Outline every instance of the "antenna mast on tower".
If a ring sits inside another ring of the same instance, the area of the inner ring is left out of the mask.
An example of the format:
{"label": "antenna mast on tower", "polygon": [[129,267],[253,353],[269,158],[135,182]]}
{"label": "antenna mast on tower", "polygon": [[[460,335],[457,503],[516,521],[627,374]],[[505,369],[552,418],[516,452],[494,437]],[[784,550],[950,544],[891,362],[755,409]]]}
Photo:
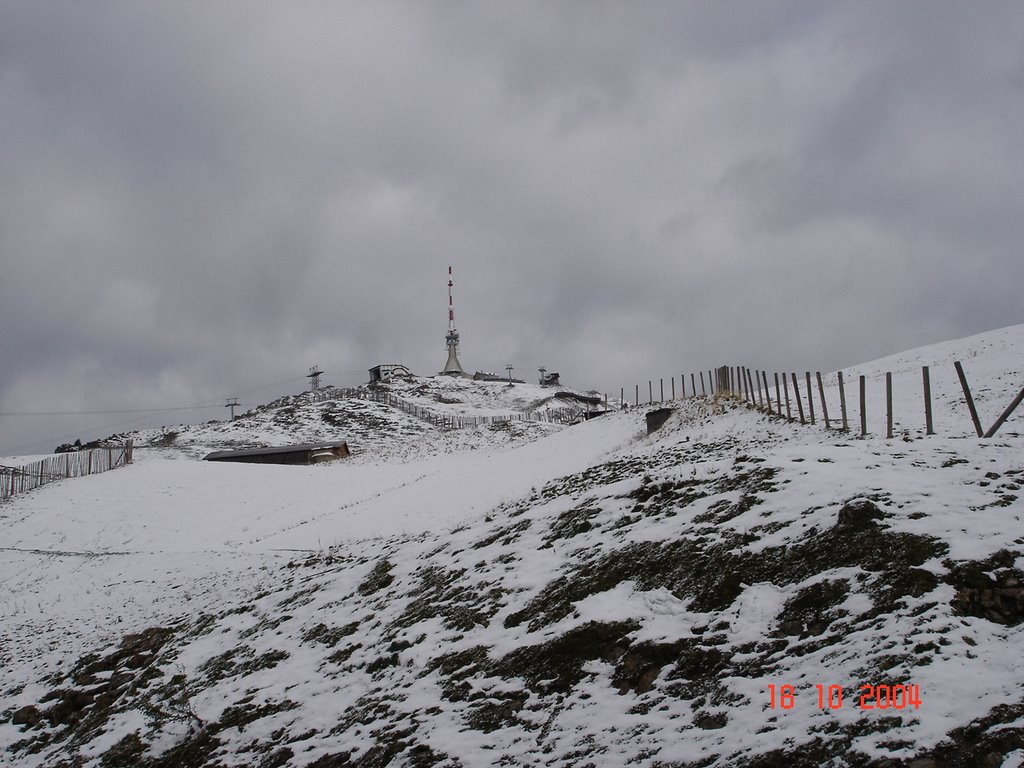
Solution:
{"label": "antenna mast on tower", "polygon": [[457,358],[457,347],[459,343],[459,335],[455,325],[455,314],[454,316],[452,267],[449,265],[448,297],[449,299],[449,315],[448,332],[446,336],[446,344],[448,351],[448,359],[441,373],[451,375],[460,375],[464,373],[463,369]]}

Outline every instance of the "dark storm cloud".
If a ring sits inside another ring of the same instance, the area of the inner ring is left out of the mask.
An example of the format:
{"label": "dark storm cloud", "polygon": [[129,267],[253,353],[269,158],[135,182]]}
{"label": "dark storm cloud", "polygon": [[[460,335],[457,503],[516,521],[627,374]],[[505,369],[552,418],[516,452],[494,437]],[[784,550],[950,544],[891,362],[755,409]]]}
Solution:
{"label": "dark storm cloud", "polygon": [[[3,410],[97,410],[213,403],[264,384],[293,380],[243,397],[249,404],[301,387],[304,370],[316,362],[342,384],[359,381],[338,374],[397,359],[426,374],[443,364],[446,266],[455,265],[463,364],[530,375],[539,364],[562,371],[566,382],[615,391],[640,379],[741,359],[758,366],[840,366],[915,345],[1019,322],[1022,158],[1018,138],[1024,128],[1024,14],[1015,3],[761,3],[128,3],[52,4],[14,2],[0,14],[0,450],[110,424],[4,417]],[[218,406],[188,418],[218,416]]]}

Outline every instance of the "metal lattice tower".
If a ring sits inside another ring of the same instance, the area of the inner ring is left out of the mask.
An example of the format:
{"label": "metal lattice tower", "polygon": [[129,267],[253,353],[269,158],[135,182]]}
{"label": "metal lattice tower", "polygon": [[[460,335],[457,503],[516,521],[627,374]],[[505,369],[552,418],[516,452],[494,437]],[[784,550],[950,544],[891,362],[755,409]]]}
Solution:
{"label": "metal lattice tower", "polygon": [[225,407],[230,408],[230,420],[233,421],[235,420],[235,408],[240,406],[238,402],[238,398],[228,398],[228,402],[226,403]]}
{"label": "metal lattice tower", "polygon": [[449,315],[448,332],[446,336],[446,344],[448,352],[448,356],[447,361],[441,373],[452,375],[460,375],[464,373],[463,369],[457,357],[457,349],[459,342],[459,334],[455,327],[455,319],[452,288],[454,284],[452,277],[452,267],[449,265],[449,279],[448,284],[449,306]]}
{"label": "metal lattice tower", "polygon": [[320,377],[323,372],[316,366],[309,368],[310,372],[307,376],[311,381],[310,389],[313,391],[319,390],[320,386]]}

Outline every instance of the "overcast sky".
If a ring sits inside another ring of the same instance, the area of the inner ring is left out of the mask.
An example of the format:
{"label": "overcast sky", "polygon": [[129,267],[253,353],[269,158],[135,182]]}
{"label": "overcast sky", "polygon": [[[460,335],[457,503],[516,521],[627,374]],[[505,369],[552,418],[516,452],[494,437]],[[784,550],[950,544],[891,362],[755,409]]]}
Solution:
{"label": "overcast sky", "polygon": [[[415,2],[51,2],[0,1],[0,454],[48,451],[64,440],[93,439],[130,426],[223,418],[228,395],[249,406],[304,388],[308,367],[319,364],[327,384],[356,385],[377,362],[403,361],[419,374],[433,374],[446,362],[447,267],[454,266],[461,363],[469,370],[505,370],[532,380],[539,365],[561,372],[564,384],[604,391],[728,362],[770,369],[831,370],[919,345],[1024,322],[1024,4],[1017,2]],[[211,403],[206,410],[59,416],[16,414],[172,408]]]}

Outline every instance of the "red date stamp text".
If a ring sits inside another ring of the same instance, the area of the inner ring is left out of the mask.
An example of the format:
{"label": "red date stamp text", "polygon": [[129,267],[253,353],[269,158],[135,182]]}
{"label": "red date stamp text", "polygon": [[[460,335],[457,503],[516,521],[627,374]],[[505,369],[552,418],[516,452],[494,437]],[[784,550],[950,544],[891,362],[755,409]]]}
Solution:
{"label": "red date stamp text", "polygon": [[[919,685],[861,685],[849,699],[842,686],[816,684],[818,709],[840,709],[849,704],[861,710],[901,710],[909,708],[919,709],[922,704]],[[796,694],[794,686],[785,684],[780,685],[768,684],[769,708],[791,709],[795,706]]]}

